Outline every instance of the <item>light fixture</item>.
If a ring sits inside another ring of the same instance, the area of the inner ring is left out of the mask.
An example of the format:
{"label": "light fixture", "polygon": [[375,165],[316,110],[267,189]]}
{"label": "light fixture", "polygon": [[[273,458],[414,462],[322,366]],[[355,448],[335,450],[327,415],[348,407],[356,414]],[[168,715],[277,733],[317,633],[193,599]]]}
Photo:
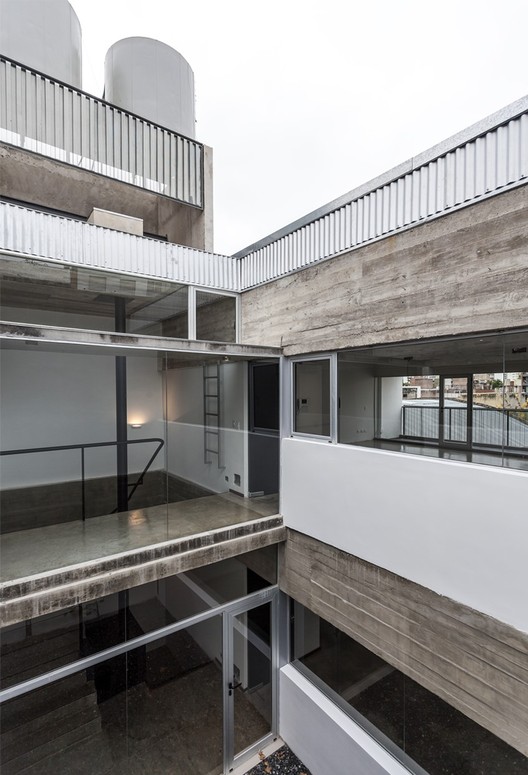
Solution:
{"label": "light fixture", "polygon": [[142,426],[142,424],[140,423],[130,423],[130,426],[135,429],[140,429]]}

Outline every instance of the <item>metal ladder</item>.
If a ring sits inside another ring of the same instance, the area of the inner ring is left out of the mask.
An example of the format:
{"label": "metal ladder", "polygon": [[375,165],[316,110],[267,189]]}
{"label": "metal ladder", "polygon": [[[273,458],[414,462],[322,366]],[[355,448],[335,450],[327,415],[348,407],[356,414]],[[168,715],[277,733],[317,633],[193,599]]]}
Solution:
{"label": "metal ladder", "polygon": [[221,427],[221,390],[220,367],[218,363],[203,365],[203,399],[204,421],[204,464],[212,464],[216,458],[218,469],[223,468],[222,460],[221,437],[220,431]]}

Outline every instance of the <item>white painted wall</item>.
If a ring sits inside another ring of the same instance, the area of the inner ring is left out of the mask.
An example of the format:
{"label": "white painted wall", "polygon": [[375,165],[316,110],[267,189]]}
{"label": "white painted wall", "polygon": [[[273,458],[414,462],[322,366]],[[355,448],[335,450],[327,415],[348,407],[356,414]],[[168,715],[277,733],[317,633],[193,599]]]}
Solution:
{"label": "white painted wall", "polygon": [[339,440],[343,443],[354,443],[373,439],[375,426],[375,379],[371,368],[353,363],[343,362],[339,364],[339,397],[340,401],[339,420]]}
{"label": "white painted wall", "polygon": [[[115,362],[113,356],[48,351],[27,345],[24,350],[3,350],[0,354],[0,416],[2,427],[1,446],[3,450],[107,441],[115,440]],[[129,429],[129,439],[163,435],[162,382],[155,357],[129,356],[127,361],[128,407],[129,421],[143,422],[142,429]],[[17,487],[80,479],[80,452],[63,451],[2,458],[2,488]],[[115,447],[86,451],[86,478],[115,475]],[[155,446],[131,445],[129,449],[129,472],[140,472]],[[164,468],[163,453],[155,462],[153,468]]]}
{"label": "white painted wall", "polygon": [[279,729],[280,736],[303,762],[313,775],[344,775],[351,772],[360,775],[408,775],[408,771],[391,756],[374,740],[291,665],[287,665],[280,670]]}
{"label": "white painted wall", "polygon": [[[213,462],[204,464],[203,391],[203,371],[201,366],[168,370],[167,375],[168,471],[216,492],[224,492],[230,489],[247,494],[247,363],[238,362],[221,364],[221,386],[223,427],[221,431],[222,468],[218,468],[216,456],[212,457]],[[234,473],[241,475],[241,485],[235,485]]]}
{"label": "white painted wall", "polygon": [[528,544],[528,520],[525,512],[528,499],[528,473],[495,467],[453,462],[366,448],[287,438],[282,441],[282,474],[281,507],[285,525],[391,571],[528,633],[528,607],[526,601],[528,574],[526,551]]}
{"label": "white painted wall", "polygon": [[402,377],[385,377],[380,379],[380,394],[381,403],[380,412],[380,429],[379,434],[381,438],[395,438],[399,437],[401,430],[402,400]]}

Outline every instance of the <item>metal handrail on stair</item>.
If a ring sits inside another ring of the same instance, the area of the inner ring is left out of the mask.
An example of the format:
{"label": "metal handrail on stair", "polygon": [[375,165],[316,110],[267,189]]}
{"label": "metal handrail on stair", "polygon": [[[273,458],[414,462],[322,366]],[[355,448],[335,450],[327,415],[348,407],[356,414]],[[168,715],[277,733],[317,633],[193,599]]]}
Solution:
{"label": "metal handrail on stair", "polygon": [[[62,451],[80,449],[81,455],[82,520],[86,521],[85,482],[85,450],[91,448],[147,443],[157,442],[157,446],[137,480],[132,483],[128,483],[128,487],[132,488],[127,497],[127,505],[137,489],[139,485],[143,484],[144,477],[150,468],[165,443],[163,439],[156,437],[151,438],[135,439],[121,441],[101,442],[81,444],[65,445],[20,449],[0,451],[0,456],[28,454],[56,451]],[[116,508],[113,513],[117,512]]]}

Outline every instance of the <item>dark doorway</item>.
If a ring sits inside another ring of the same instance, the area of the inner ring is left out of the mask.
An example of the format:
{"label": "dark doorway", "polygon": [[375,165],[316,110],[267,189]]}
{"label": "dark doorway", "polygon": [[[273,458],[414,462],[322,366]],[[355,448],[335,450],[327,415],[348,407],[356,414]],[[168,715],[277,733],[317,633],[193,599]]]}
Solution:
{"label": "dark doorway", "polygon": [[253,362],[249,364],[249,433],[248,446],[249,468],[249,495],[264,495],[277,493],[279,489],[279,459],[280,437],[279,431],[280,415],[280,391],[279,362]]}

